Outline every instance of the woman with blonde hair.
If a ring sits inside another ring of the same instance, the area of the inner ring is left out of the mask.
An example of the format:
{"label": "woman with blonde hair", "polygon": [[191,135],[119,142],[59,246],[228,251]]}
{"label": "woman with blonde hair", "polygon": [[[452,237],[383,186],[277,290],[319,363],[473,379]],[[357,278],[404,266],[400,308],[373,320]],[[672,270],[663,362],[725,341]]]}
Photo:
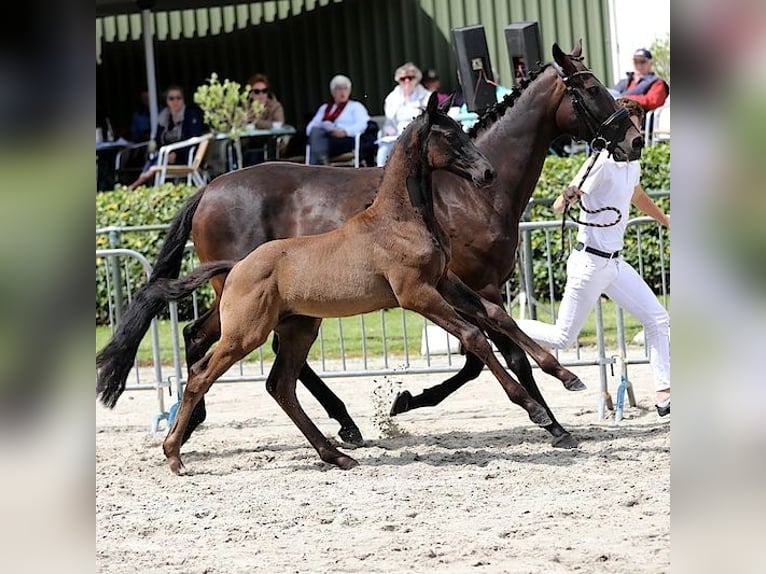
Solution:
{"label": "woman with blonde hair", "polygon": [[396,69],[394,73],[394,79],[397,84],[391,92],[386,96],[384,104],[384,112],[386,119],[383,128],[383,136],[378,142],[377,165],[382,167],[385,163],[397,137],[403,132],[407,125],[425,109],[431,93],[421,85],[422,73],[413,62],[407,62]]}

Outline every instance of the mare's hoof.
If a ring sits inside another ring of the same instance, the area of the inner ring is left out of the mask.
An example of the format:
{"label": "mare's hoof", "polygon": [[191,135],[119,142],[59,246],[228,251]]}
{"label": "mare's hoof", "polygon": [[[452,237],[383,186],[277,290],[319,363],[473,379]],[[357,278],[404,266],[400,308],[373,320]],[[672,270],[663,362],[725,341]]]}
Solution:
{"label": "mare's hoof", "polygon": [[538,406],[532,410],[529,414],[530,420],[534,423],[542,427],[544,427],[552,424],[552,422],[546,411],[542,406]]}
{"label": "mare's hoof", "polygon": [[559,436],[553,437],[551,443],[553,447],[565,449],[573,449],[579,446],[577,441],[572,436],[569,432],[565,432],[565,434]]}
{"label": "mare's hoof", "polygon": [[410,392],[405,390],[406,391],[399,392],[393,402],[389,415],[394,416],[400,413],[410,410],[410,403],[412,396]]}
{"label": "mare's hoof", "polygon": [[359,466],[359,463],[354,459],[348,456],[344,455],[337,458],[334,462],[340,469],[345,470],[349,470],[355,467]]}
{"label": "mare's hoof", "polygon": [[339,437],[345,442],[351,444],[355,446],[360,447],[364,446],[365,442],[358,427],[354,425],[350,426],[341,427],[338,433]]}
{"label": "mare's hoof", "polygon": [[581,391],[586,390],[585,384],[578,378],[574,378],[574,379],[567,381],[563,383],[565,388],[570,391]]}
{"label": "mare's hoof", "polygon": [[170,468],[173,473],[180,476],[181,475],[186,474],[186,468],[181,460],[179,456],[172,456],[168,457],[167,461]]}

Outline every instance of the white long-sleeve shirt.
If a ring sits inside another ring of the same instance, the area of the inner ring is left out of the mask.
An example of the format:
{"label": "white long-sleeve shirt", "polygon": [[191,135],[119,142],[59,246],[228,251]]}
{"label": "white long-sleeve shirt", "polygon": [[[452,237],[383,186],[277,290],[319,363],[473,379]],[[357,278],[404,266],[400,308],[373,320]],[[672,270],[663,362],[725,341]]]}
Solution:
{"label": "white long-sleeve shirt", "polygon": [[386,97],[384,103],[384,111],[386,118],[386,127],[390,127],[396,130],[395,134],[391,134],[386,131],[386,135],[400,135],[411,121],[420,114],[426,108],[431,92],[427,90],[419,83],[407,99],[404,94],[401,86],[396,86]]}
{"label": "white long-sleeve shirt", "polygon": [[[367,126],[370,117],[366,108],[362,103],[355,100],[349,100],[341,113],[332,124],[334,128],[338,128],[344,130],[349,137],[353,137],[364,132]],[[324,104],[320,106],[315,115],[306,127],[307,136],[313,128],[322,125],[325,111],[330,104]]]}

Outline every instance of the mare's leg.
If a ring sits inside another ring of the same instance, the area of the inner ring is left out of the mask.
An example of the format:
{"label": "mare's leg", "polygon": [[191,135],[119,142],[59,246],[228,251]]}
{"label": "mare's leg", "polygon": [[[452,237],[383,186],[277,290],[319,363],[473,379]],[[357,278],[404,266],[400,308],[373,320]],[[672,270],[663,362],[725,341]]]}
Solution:
{"label": "mare's leg", "polygon": [[[218,298],[216,298],[214,305],[195,321],[187,325],[183,330],[186,353],[185,354],[187,369],[190,375],[192,366],[200,360],[220,336],[220,318],[218,312]],[[182,443],[186,442],[194,431],[206,419],[206,409],[204,396],[202,396],[192,412],[190,420],[183,437]]]}
{"label": "mare's leg", "polygon": [[[338,434],[342,440],[357,446],[364,446],[364,440],[358,427],[350,416],[344,403],[325,383],[313,370],[308,364],[304,363],[298,376],[302,383],[325,409],[329,417],[335,419],[341,426]],[[277,355],[280,348],[280,335],[275,333],[272,345],[274,351]],[[281,342],[287,345],[293,345],[292,339],[284,338]],[[276,362],[272,369],[272,374],[277,367]],[[281,337],[291,336],[285,332]]]}
{"label": "mare's leg", "polygon": [[414,396],[407,390],[399,392],[393,402],[390,412],[391,416],[414,409],[425,407],[436,406],[450,395],[455,392],[467,382],[478,377],[484,367],[484,363],[475,355],[467,353],[465,363],[461,370],[450,378],[432,387],[425,389],[419,394]]}
{"label": "mare's leg", "polygon": [[557,359],[522,331],[510,315],[502,307],[483,298],[477,293],[464,284],[455,274],[448,271],[448,275],[438,284],[439,291],[451,305],[461,313],[471,317],[481,328],[502,333],[511,339],[533,358],[544,372],[559,379],[568,390],[583,390],[585,386],[576,375],[561,365]]}
{"label": "mare's leg", "polygon": [[551,421],[544,408],[533,399],[520,384],[511,377],[500,364],[486,338],[480,329],[459,315],[455,310],[435,288],[426,284],[413,285],[408,282],[394,289],[401,306],[416,311],[458,338],[467,350],[479,357],[495,376],[503,387],[510,400],[525,409],[533,422],[541,426],[551,425]]}
{"label": "mare's leg", "polygon": [[302,316],[294,316],[281,321],[275,329],[284,343],[289,342],[280,347],[273,367],[268,376],[266,386],[268,391],[313,446],[323,461],[337,466],[345,470],[358,466],[357,461],[336,449],[314,424],[302,408],[296,394],[296,383],[298,375],[304,365],[311,346],[316,338],[321,320]]}

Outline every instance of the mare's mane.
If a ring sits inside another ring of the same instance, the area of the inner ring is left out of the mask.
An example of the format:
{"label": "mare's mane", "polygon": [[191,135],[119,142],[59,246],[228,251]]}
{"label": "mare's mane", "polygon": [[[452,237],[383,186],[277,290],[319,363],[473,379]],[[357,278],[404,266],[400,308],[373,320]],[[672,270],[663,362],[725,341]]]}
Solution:
{"label": "mare's mane", "polygon": [[504,114],[508,109],[512,107],[527,87],[545,71],[552,64],[546,63],[528,72],[528,78],[523,78],[520,82],[520,87],[514,86],[509,94],[508,94],[500,101],[487,108],[474,125],[468,130],[468,134],[471,139],[475,139],[482,132],[493,126]]}

